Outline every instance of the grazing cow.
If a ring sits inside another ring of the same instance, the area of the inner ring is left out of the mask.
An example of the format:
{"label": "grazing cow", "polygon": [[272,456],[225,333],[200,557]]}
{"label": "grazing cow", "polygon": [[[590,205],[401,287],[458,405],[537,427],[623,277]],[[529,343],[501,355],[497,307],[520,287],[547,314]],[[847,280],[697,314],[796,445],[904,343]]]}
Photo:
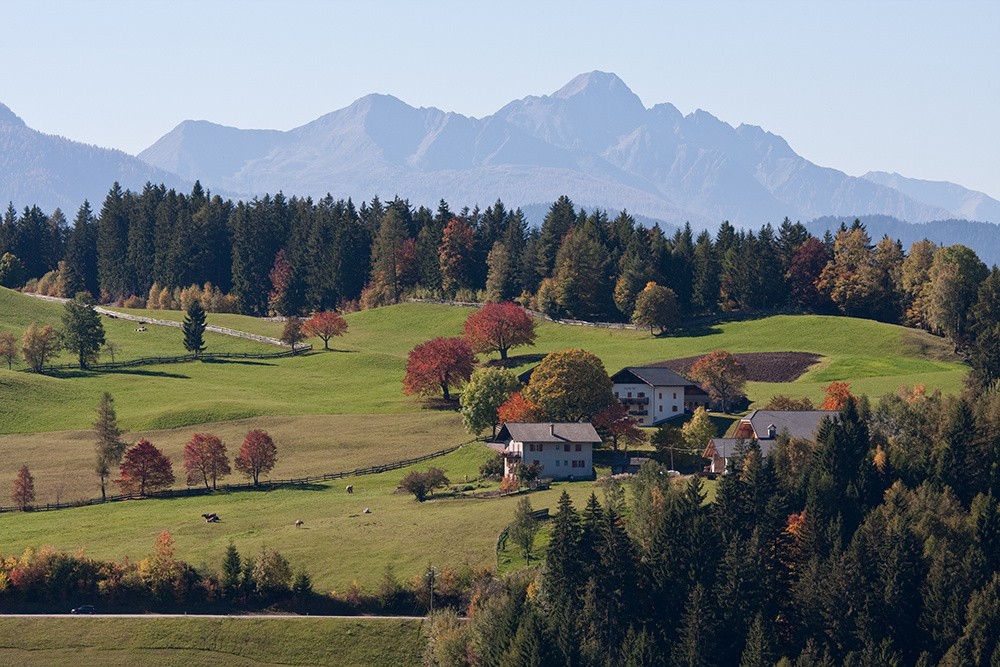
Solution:
{"label": "grazing cow", "polygon": [[301,527],[304,523],[302,520],[296,520],[295,523],[295,527],[297,528]]}
{"label": "grazing cow", "polygon": [[348,485],[346,488],[347,493],[351,494],[352,492],[353,494],[353,485]]}
{"label": "grazing cow", "polygon": [[214,523],[220,521],[219,516],[215,513],[209,513],[201,515],[205,518],[206,522],[210,523]]}
{"label": "grazing cow", "polygon": [[367,506],[363,511],[363,513],[371,513],[369,508]]}

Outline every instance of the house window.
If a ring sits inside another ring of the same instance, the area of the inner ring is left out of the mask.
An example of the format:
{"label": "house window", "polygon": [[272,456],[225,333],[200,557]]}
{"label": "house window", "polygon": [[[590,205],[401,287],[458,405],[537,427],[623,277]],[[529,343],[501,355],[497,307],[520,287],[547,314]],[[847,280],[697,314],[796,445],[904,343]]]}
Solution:
{"label": "house window", "polygon": [[662,392],[659,392],[659,396],[658,394],[659,399],[662,399]]}
{"label": "house window", "polygon": [[560,461],[558,460],[555,461],[555,466],[558,467],[560,466]]}
{"label": "house window", "polygon": [[564,445],[564,451],[568,452],[569,450],[570,452],[570,443],[569,445],[568,443]]}
{"label": "house window", "polygon": [[533,464],[537,466],[541,465],[540,464],[539,460],[533,460]]}
{"label": "house window", "polygon": [[569,462],[568,460],[564,460],[563,463],[563,465],[567,467],[569,466]]}
{"label": "house window", "polygon": [[578,467],[582,468],[586,467],[585,465],[585,461],[583,460],[579,460],[578,463]]}
{"label": "house window", "polygon": [[640,424],[644,423],[644,419],[640,417],[639,422]]}
{"label": "house window", "polygon": [[638,397],[645,397],[645,393],[643,392],[638,392]]}
{"label": "house window", "polygon": [[632,392],[628,392],[627,395],[628,398],[631,398],[632,396]]}
{"label": "house window", "polygon": [[580,467],[578,466],[578,462],[579,461],[576,460],[572,461],[572,467],[575,468]]}
{"label": "house window", "polygon": [[661,412],[663,411],[663,407],[661,404],[659,407],[659,411]]}
{"label": "house window", "polygon": [[678,411],[678,407],[676,404],[672,406],[672,410],[673,412],[677,412]]}
{"label": "house window", "polygon": [[673,392],[673,399],[676,399],[677,397],[677,392]]}
{"label": "house window", "polygon": [[582,445],[580,444],[576,444],[575,447],[575,451],[579,452],[582,451]]}

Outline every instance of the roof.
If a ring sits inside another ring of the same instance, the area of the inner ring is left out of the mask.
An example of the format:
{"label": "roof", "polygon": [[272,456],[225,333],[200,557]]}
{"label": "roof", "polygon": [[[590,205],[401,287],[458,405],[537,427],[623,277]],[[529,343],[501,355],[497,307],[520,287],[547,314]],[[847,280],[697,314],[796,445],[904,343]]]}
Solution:
{"label": "roof", "polygon": [[[706,458],[710,458],[704,454],[708,454],[713,445],[720,458],[727,459],[732,457],[739,442],[749,443],[749,440],[734,438],[712,438],[703,455]],[[761,452],[762,458],[768,456],[770,450],[775,441],[772,440],[757,440]]]}
{"label": "roof", "polygon": [[507,422],[503,426],[497,436],[497,441],[502,442],[513,440],[519,442],[544,443],[548,442],[565,443],[600,443],[601,439],[591,423],[548,423]]}
{"label": "roof", "polygon": [[758,440],[767,440],[769,426],[774,425],[776,435],[787,429],[790,437],[811,440],[815,438],[817,428],[822,420],[827,417],[836,418],[837,411],[814,410],[808,411],[780,411],[756,410],[740,421],[749,421]]}
{"label": "roof", "polygon": [[677,386],[697,386],[668,368],[648,366],[646,367],[627,367],[612,376],[612,381],[617,384],[634,383],[644,383],[654,387]]}

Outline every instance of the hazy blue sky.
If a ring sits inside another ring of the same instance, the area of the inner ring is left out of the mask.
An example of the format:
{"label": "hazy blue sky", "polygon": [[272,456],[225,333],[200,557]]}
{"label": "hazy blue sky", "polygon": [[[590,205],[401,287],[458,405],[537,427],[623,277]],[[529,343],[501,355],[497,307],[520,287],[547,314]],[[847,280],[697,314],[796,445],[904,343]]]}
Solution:
{"label": "hazy blue sky", "polygon": [[185,119],[202,119],[242,128],[291,129],[373,92],[391,94],[414,106],[432,106],[480,118],[515,98],[552,93],[577,74],[597,69],[617,73],[648,107],[669,101],[686,114],[701,108],[731,124],[752,123],[784,137],[795,151],[816,163],[859,175],[869,170],[895,171],[910,177],[951,181],[1000,197],[1000,2],[884,0],[822,2],[636,1],[599,2],[546,0],[489,2],[357,1],[94,1],[0,0],[0,100],[37,130],[136,154]]}

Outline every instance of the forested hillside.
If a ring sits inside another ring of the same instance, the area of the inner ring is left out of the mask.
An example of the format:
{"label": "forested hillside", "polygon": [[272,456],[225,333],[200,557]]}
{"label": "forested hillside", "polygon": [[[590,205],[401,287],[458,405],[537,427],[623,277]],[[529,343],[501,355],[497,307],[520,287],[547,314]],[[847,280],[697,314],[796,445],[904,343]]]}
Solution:
{"label": "forested hillside", "polygon": [[240,312],[257,316],[377,306],[416,296],[485,301],[516,300],[552,316],[573,319],[653,322],[636,308],[637,298],[651,282],[664,287],[671,321],[724,312],[764,312],[798,310],[845,315],[926,328],[950,336],[958,348],[992,368],[996,349],[976,341],[1000,339],[1000,270],[990,271],[971,249],[962,245],[938,246],[926,240],[914,242],[906,251],[900,242],[886,236],[874,243],[860,221],[815,238],[804,225],[786,220],[776,229],[769,224],[746,232],[723,222],[714,236],[705,230],[696,236],[688,225],[668,238],[660,227],[645,228],[623,210],[612,218],[606,211],[581,211],[565,196],[552,204],[540,228],[529,228],[520,209],[511,211],[499,200],[485,209],[452,211],[443,199],[435,212],[398,198],[384,204],[377,197],[356,207],[351,200],[285,198],[282,193],[236,204],[205,192],[198,183],[189,195],[149,184],[140,192],[124,191],[115,183],[97,214],[84,202],[70,227],[59,211],[49,216],[36,207],[7,211],[0,227],[0,283],[65,296],[86,289],[104,301],[167,307],[182,288],[211,283],[213,291],[231,293]]}

